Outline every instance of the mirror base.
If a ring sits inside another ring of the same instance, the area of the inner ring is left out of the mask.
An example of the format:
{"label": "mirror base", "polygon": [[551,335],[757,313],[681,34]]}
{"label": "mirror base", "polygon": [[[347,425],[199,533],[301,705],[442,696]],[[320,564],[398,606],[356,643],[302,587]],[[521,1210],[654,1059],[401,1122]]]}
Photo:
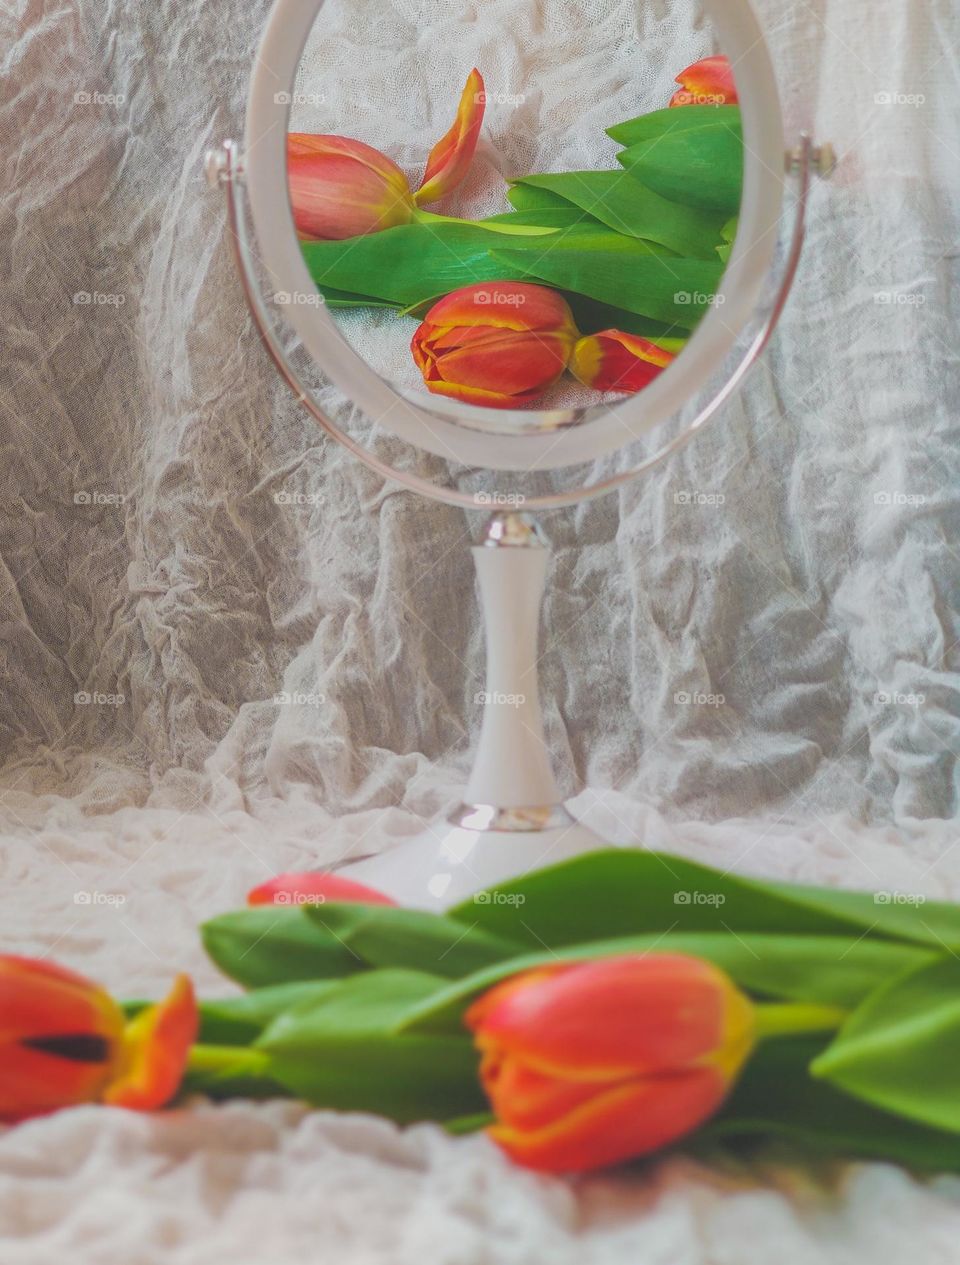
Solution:
{"label": "mirror base", "polygon": [[478,830],[440,821],[405,843],[382,853],[336,867],[338,877],[349,878],[378,890],[405,907],[439,912],[451,907],[490,886],[586,853],[614,846],[581,823],[574,821],[568,825],[533,831]]}

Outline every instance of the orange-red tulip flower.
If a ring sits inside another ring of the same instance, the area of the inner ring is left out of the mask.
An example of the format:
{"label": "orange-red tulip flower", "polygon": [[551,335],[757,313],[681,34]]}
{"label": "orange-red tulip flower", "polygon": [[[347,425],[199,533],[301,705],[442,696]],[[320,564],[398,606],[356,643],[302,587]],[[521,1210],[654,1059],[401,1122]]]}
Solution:
{"label": "orange-red tulip flower", "polygon": [[569,365],[570,372],[582,383],[601,391],[634,393],[648,386],[675,358],[677,352],[683,345],[683,340],[663,340],[659,343],[613,329],[580,338],[576,344]]}
{"label": "orange-red tulip flower", "polygon": [[307,239],[337,240],[371,233],[412,222],[415,207],[406,176],[395,163],[377,150],[361,142],[338,136],[289,133],[287,139],[287,162],[289,190],[294,222],[299,236]]}
{"label": "orange-red tulip flower", "polygon": [[464,179],[475,152],[484,113],[485,97],[482,77],[475,68],[467,78],[453,126],[431,151],[421,188],[414,194],[403,171],[380,151],[358,140],[327,134],[289,133],[287,137],[288,186],[295,226],[300,237],[307,240],[339,240],[405,225],[419,218],[429,221],[435,218],[417,208],[446,196]]}
{"label": "orange-red tulip flower", "polygon": [[385,905],[396,905],[391,898],[365,885],[330,873],[319,871],[281,874],[251,890],[247,897],[247,903],[252,906],[268,904],[286,905],[319,904],[330,902],[346,902]]}
{"label": "orange-red tulip flower", "polygon": [[431,151],[421,186],[414,196],[417,205],[428,204],[444,197],[460,184],[467,173],[477,146],[485,108],[485,96],[484,83],[479,71],[475,67],[469,75],[460,100],[455,120],[450,129]]}
{"label": "orange-red tulip flower", "polygon": [[717,55],[702,60],[683,71],[675,81],[682,85],[669,102],[671,107],[690,105],[738,105],[739,99],[731,65],[727,56]]}
{"label": "orange-red tulip flower", "polygon": [[579,335],[569,306],[558,293],[542,286],[510,281],[494,281],[461,287],[432,306],[412,339],[411,350],[429,391],[475,404],[503,408],[524,407],[562,376]]}
{"label": "orange-red tulip flower", "polygon": [[472,1006],[465,1017],[482,1055],[481,1078],[497,1119],[489,1134],[514,1161],[537,1170],[556,1173],[584,1171],[647,1154],[689,1133],[716,1111],[754,1045],[754,1007],[722,971],[697,958],[668,954],[627,956],[551,966],[521,974],[492,989]]}
{"label": "orange-red tulip flower", "polygon": [[119,1006],[105,991],[76,973],[50,963],[11,955],[0,955],[0,1120],[12,1122],[80,1103],[103,1102],[145,1111],[162,1106],[177,1092],[198,1026],[197,1006],[189,978],[179,975],[169,996],[127,1023]]}

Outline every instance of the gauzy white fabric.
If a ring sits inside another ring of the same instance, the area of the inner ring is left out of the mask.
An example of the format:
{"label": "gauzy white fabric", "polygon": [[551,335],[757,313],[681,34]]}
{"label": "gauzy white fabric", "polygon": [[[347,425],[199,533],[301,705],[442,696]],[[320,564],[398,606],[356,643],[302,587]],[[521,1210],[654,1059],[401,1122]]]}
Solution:
{"label": "gauzy white fabric", "polygon": [[[323,439],[282,388],[259,349],[231,266],[221,201],[201,179],[203,150],[242,127],[244,94],[267,1],[206,5],[12,0],[0,14],[4,493],[0,499],[3,950],[51,955],[125,995],[159,995],[179,967],[208,995],[229,990],[200,951],[195,926],[270,874],[390,846],[457,800],[478,723],[483,654],[467,548],[475,523],[385,485]],[[955,325],[958,18],[951,0],[866,6],[853,0],[759,0],[781,77],[790,137],[806,128],[838,145],[840,170],[816,195],[799,285],[765,365],[707,433],[656,474],[616,496],[546,520],[555,547],[541,661],[548,732],[567,788],[591,786],[575,803],[602,832],[746,871],[960,899],[960,852],[956,849],[958,365]],[[484,1139],[452,1140],[428,1125],[404,1132],[378,1120],[242,1102],[147,1118],[84,1107],[0,1134],[0,1259],[6,1264],[217,1265],[221,1262],[658,1262],[722,1265],[953,1261],[960,1219],[957,1179],[922,1181],[891,1167],[705,1169],[679,1157],[570,1186],[510,1168]],[[485,0],[451,6],[356,0],[339,13],[358,88],[395,75],[396,102],[357,118],[353,133],[389,152],[415,180],[471,65],[484,68],[489,92],[530,92],[515,153],[510,107],[495,109],[471,184],[443,210],[472,209],[491,171],[592,163],[595,152],[538,151],[532,137],[599,134],[624,98],[617,61],[589,55],[619,12],[558,0]],[[682,64],[668,6],[652,1],[647,35],[662,58],[662,93]],[[396,442],[371,434],[381,454],[400,456]],[[441,463],[418,456],[418,469],[437,477]],[[703,52],[709,34],[683,37]]]}

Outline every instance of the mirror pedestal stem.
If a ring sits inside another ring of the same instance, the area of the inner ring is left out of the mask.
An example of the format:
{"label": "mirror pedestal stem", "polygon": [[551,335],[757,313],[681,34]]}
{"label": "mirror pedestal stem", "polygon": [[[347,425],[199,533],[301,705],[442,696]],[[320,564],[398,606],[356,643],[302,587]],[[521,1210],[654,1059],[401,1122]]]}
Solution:
{"label": "mirror pedestal stem", "polygon": [[538,638],[541,606],[550,551],[538,526],[529,516],[515,511],[497,512],[486,523],[481,543],[472,549],[477,573],[486,637],[486,689],[479,697],[484,706],[480,742],[465,796],[468,805],[486,805],[499,809],[540,811],[561,806],[562,798],[554,776],[544,736],[538,684]]}

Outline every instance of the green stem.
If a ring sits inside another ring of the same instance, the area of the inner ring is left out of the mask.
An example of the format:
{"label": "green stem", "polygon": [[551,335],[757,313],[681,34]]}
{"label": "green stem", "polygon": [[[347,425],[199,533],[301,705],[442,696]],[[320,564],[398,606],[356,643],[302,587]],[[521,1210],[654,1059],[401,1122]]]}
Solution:
{"label": "green stem", "polygon": [[845,1020],[848,1012],[838,1007],[809,1003],[772,1003],[756,1005],[756,1034],[758,1040],[776,1037],[836,1031]]}
{"label": "green stem", "polygon": [[226,1046],[203,1044],[196,1044],[191,1049],[188,1061],[187,1071],[207,1075],[221,1073],[226,1073],[232,1076],[262,1076],[268,1073],[270,1062],[269,1056],[262,1051],[244,1046]]}
{"label": "green stem", "polygon": [[548,236],[557,234],[560,230],[554,227],[550,228],[528,225],[512,225],[491,223],[485,220],[473,221],[436,214],[417,208],[413,215],[414,221],[420,223],[443,223],[464,225],[510,236]]}

